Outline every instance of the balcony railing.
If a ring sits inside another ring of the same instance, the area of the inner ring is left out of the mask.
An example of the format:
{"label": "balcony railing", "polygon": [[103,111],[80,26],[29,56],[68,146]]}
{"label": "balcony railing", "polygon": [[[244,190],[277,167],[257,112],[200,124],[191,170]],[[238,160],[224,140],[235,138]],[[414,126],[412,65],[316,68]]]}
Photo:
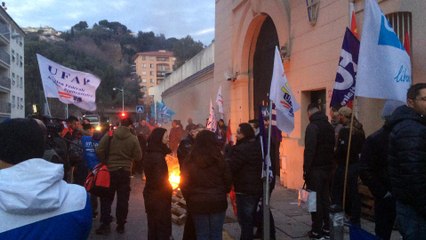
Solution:
{"label": "balcony railing", "polygon": [[0,22],[0,36],[2,37],[9,42],[10,42],[10,32],[9,27],[5,24],[1,24]]}
{"label": "balcony railing", "polygon": [[0,60],[1,60],[9,65],[10,65],[10,57],[9,53],[8,53],[4,50],[0,49]]}
{"label": "balcony railing", "polygon": [[11,82],[9,77],[0,77],[0,87],[3,87],[9,89],[11,88]]}
{"label": "balcony railing", "polygon": [[0,102],[0,113],[9,113],[10,115],[11,111],[11,104],[9,103]]}

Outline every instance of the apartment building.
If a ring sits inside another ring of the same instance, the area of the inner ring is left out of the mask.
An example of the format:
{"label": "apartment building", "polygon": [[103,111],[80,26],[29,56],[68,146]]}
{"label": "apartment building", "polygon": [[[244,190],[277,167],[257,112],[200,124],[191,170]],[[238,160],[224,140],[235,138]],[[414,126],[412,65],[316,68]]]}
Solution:
{"label": "apartment building", "polygon": [[149,105],[154,100],[148,94],[148,89],[157,85],[170,73],[173,71],[173,67],[176,60],[172,52],[167,51],[163,50],[158,51],[142,52],[137,53],[134,57],[134,61],[133,72],[141,79],[140,86],[142,87],[141,91],[145,94],[144,95],[143,103]]}
{"label": "apartment building", "polygon": [[25,116],[25,87],[24,64],[24,39],[25,33],[9,15],[3,8],[0,8],[0,122],[8,118],[16,118]]}

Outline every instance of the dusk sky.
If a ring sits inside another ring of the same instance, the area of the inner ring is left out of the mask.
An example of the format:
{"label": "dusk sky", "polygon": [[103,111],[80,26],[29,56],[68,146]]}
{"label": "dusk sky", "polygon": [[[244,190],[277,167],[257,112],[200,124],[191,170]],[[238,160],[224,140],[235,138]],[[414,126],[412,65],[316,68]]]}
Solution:
{"label": "dusk sky", "polygon": [[114,0],[74,0],[70,1],[62,0],[39,0],[35,1],[25,0],[16,0],[14,1],[5,1],[8,13],[20,27],[30,27],[50,26],[59,31],[67,31],[74,25],[81,21],[86,21],[90,28],[101,20],[117,21],[126,26],[133,32],[143,31],[144,32],[152,31],[156,34],[164,33],[167,38],[173,37],[180,38],[190,35],[196,40],[202,42],[206,45],[210,44],[214,37],[214,28],[215,0]]}

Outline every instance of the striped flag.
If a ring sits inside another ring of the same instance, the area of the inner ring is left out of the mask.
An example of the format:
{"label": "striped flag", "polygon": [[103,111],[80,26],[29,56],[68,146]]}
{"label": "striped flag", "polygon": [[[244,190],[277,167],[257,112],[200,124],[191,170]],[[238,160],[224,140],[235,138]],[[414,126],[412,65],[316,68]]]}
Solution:
{"label": "striped flag", "polygon": [[209,116],[208,121],[206,127],[209,130],[213,132],[216,132],[217,127],[217,123],[214,110],[214,107],[212,103],[212,102],[211,98],[210,101]]}
{"label": "striped flag", "polygon": [[216,103],[218,107],[218,111],[221,115],[222,118],[224,113],[223,106],[223,99],[221,86],[219,86],[219,87],[216,98]]}
{"label": "striped flag", "polygon": [[[262,151],[262,158],[263,162],[262,169],[262,178],[266,177],[266,173],[268,177],[269,175],[268,182],[270,183],[272,182],[274,177],[273,172],[270,156],[270,154],[267,149],[269,149],[267,144],[268,142],[267,140],[268,134],[266,131],[264,123],[264,117],[262,112],[262,107],[260,107],[261,111],[259,111],[259,115],[258,119],[259,123],[259,137],[261,145]],[[271,134],[272,136],[272,131]]]}

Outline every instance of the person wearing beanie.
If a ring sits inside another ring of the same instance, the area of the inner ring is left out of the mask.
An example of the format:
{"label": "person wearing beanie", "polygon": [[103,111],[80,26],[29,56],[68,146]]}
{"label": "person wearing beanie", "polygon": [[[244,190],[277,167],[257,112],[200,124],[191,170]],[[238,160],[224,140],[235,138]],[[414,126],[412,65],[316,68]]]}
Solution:
{"label": "person wearing beanie", "polygon": [[89,198],[84,188],[73,184],[68,184],[63,180],[64,170],[62,165],[49,162],[41,158],[44,152],[44,146],[46,138],[45,133],[34,119],[11,119],[0,123],[0,234],[0,239],[67,239],[72,240],[87,239],[91,230],[92,220],[92,213]]}
{"label": "person wearing beanie", "polygon": [[230,151],[225,154],[225,158],[229,165],[232,173],[236,195],[238,220],[241,230],[241,240],[253,239],[253,231],[255,222],[254,218],[258,202],[263,192],[263,186],[261,177],[262,169],[262,156],[260,142],[256,140],[254,131],[249,123],[241,123],[238,128],[236,137],[237,139],[236,145],[232,146]]}
{"label": "person wearing beanie", "polygon": [[96,230],[96,234],[108,234],[110,231],[110,224],[112,221],[111,210],[111,206],[114,199],[115,193],[117,193],[116,219],[117,223],[116,231],[121,234],[125,232],[125,224],[127,221],[128,209],[130,193],[130,179],[132,163],[134,161],[139,161],[142,157],[142,152],[137,137],[131,132],[132,122],[129,118],[121,119],[121,125],[114,132],[112,136],[105,134],[102,138],[96,150],[96,154],[102,163],[106,164],[110,173],[110,190],[108,195],[101,198],[101,214],[100,219],[101,223],[100,227]]}

